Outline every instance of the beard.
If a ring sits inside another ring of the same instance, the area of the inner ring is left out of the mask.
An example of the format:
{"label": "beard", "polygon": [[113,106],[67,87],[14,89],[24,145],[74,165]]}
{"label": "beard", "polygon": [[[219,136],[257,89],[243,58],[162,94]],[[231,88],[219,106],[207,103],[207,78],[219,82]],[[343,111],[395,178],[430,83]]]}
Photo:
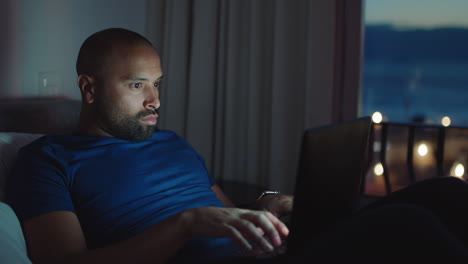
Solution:
{"label": "beard", "polygon": [[107,103],[102,101],[96,104],[99,122],[106,132],[114,137],[126,140],[135,141],[143,141],[152,137],[155,132],[155,125],[145,125],[140,122],[141,119],[149,115],[157,113],[157,110],[146,110],[134,115],[129,115],[121,108],[119,108],[112,104]]}

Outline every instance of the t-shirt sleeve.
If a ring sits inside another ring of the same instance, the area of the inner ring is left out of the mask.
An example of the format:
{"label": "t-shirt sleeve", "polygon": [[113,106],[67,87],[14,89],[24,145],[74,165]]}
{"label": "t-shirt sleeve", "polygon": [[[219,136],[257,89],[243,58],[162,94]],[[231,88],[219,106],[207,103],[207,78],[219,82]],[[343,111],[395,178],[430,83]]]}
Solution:
{"label": "t-shirt sleeve", "polygon": [[216,184],[216,182],[209,172],[208,168],[207,170],[205,159],[193,148],[193,146],[184,139],[181,137],[177,135],[179,141],[181,142],[195,154],[198,160],[199,160],[206,172],[206,175],[208,179],[210,186],[212,186]]}
{"label": "t-shirt sleeve", "polygon": [[216,184],[216,182],[209,172],[207,168],[206,167],[206,163],[204,159],[200,154],[196,153],[198,158],[202,164],[207,173],[205,174],[207,175],[210,186],[212,186]]}
{"label": "t-shirt sleeve", "polygon": [[75,211],[68,186],[67,172],[63,163],[48,146],[38,146],[34,145],[22,148],[19,152],[13,168],[9,176],[7,187],[7,202],[14,210],[21,222],[23,222],[33,217],[56,211]]}

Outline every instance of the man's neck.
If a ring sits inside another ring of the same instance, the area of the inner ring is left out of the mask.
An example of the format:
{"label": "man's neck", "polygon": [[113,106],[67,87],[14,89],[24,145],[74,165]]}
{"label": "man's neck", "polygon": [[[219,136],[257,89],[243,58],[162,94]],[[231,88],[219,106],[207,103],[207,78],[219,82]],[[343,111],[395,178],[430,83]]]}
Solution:
{"label": "man's neck", "polygon": [[74,129],[73,133],[74,135],[87,136],[96,136],[113,137],[112,135],[108,133],[104,130],[95,122],[82,116],[80,116],[79,122],[78,126]]}

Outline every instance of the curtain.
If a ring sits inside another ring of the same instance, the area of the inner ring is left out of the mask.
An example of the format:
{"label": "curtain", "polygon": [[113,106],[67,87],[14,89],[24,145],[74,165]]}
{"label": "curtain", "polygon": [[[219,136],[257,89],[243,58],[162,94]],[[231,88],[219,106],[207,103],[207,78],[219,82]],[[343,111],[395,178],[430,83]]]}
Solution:
{"label": "curtain", "polygon": [[334,70],[337,66],[333,63],[334,17],[334,1],[284,0],[148,0],[147,35],[161,54],[164,76],[161,89],[160,128],[173,130],[185,138],[205,159],[207,167],[217,181],[239,181],[291,193],[294,187],[302,136],[304,129],[332,122]]}

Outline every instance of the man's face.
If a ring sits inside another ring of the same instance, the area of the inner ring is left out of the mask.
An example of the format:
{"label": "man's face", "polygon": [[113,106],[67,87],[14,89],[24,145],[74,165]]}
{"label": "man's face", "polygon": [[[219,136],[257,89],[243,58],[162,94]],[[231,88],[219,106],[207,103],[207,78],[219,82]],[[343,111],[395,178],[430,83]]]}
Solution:
{"label": "man's face", "polygon": [[99,77],[96,78],[95,101],[95,106],[97,117],[97,124],[99,128],[111,136],[128,140],[132,140],[139,141],[148,139],[153,135],[158,116],[157,111],[160,105],[159,96],[159,87],[162,76],[162,71],[159,56],[154,48],[148,45],[135,45],[131,46],[121,46],[113,48],[112,55],[105,62],[105,68],[100,71]]}

